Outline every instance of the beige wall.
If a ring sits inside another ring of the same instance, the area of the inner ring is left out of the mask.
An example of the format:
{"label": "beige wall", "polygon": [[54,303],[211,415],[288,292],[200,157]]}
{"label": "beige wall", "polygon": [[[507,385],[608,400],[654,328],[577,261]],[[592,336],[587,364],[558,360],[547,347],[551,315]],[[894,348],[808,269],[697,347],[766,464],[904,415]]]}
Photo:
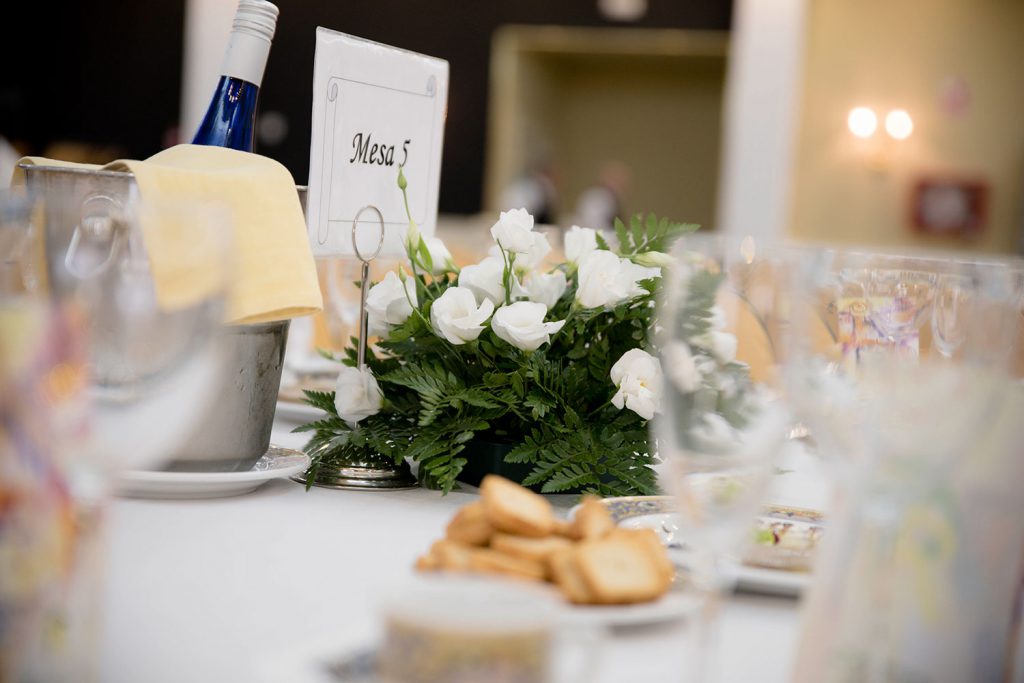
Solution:
{"label": "beige wall", "polygon": [[[883,245],[1011,251],[1017,246],[1024,205],[1024,0],[816,0],[811,4],[795,187],[792,205],[792,235],[801,239]],[[911,184],[926,173],[986,179],[990,187],[989,219],[983,233],[968,242],[917,235],[909,227],[908,215]],[[908,109],[915,122],[914,134],[905,142],[892,141],[881,128],[868,142],[854,138],[845,126],[848,111],[857,105],[872,106],[882,117],[890,108]],[[940,103],[943,82],[951,76],[962,77],[969,87],[971,103],[963,115],[949,114]]]}
{"label": "beige wall", "polygon": [[580,192],[596,182],[603,163],[621,161],[631,169],[632,179],[624,207],[628,213],[651,211],[679,220],[711,226],[714,219],[721,140],[722,97],[725,77],[726,39],[720,34],[662,30],[614,30],[541,27],[509,27],[498,34],[492,59],[492,82],[486,206],[491,210],[499,208],[501,189],[523,172],[535,158],[546,156],[556,161],[560,184],[558,223],[569,224]]}
{"label": "beige wall", "polygon": [[557,69],[562,104],[553,130],[557,158],[565,160],[564,193],[568,200],[574,200],[591,184],[596,183],[599,169],[608,159],[623,162],[630,168],[632,177],[624,208],[628,214],[651,211],[661,215],[710,227],[715,213],[719,161],[721,112],[725,70],[724,59],[648,59],[566,62]]}

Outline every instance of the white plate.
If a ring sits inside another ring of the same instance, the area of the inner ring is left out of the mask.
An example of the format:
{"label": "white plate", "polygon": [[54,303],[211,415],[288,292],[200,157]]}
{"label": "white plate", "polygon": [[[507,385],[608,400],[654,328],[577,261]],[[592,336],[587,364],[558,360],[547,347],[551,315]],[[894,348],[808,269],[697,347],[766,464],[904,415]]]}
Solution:
{"label": "white plate", "polygon": [[118,494],[123,496],[153,498],[190,499],[232,496],[249,493],[272,479],[285,478],[306,470],[309,465],[309,456],[299,451],[271,446],[267,453],[247,472],[191,472],[133,471],[121,473],[117,478],[115,485]]}
{"label": "white plate", "polygon": [[277,403],[276,414],[276,418],[286,420],[300,424],[306,423],[320,419],[326,415],[323,411],[308,404],[290,401],[280,400]]}
{"label": "white plate", "polygon": [[652,602],[626,605],[568,605],[561,609],[559,614],[561,622],[569,626],[583,625],[624,627],[656,624],[681,619],[697,611],[700,607],[700,599],[690,591],[674,588],[657,600]]}
{"label": "white plate", "polygon": [[[609,510],[616,523],[626,528],[653,528],[664,541],[666,524],[672,524],[675,515],[669,511],[675,508],[675,500],[670,496],[632,496],[634,497],[609,498],[602,501]],[[764,594],[797,597],[810,585],[811,576],[808,572],[765,567],[736,562],[732,567],[737,589]],[[802,524],[810,525],[820,522],[820,513],[792,508],[775,508],[775,514],[786,516],[791,516]],[[677,561],[685,557],[685,551],[674,551],[673,555]],[[569,511],[569,518],[574,517],[579,505]],[[805,554],[809,551],[805,549],[798,552]],[[786,553],[786,549],[780,549],[780,553]]]}

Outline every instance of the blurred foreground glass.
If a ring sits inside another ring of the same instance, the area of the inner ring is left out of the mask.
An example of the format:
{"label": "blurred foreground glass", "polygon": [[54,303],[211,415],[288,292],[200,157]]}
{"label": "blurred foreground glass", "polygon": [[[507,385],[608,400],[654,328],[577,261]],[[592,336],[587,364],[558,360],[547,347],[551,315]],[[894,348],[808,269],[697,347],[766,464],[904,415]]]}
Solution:
{"label": "blurred foreground glass", "polygon": [[664,486],[678,497],[681,539],[689,551],[685,559],[697,588],[708,593],[697,651],[691,658],[697,679],[715,678],[714,633],[719,592],[731,587],[735,572],[729,571],[750,531],[788,432],[790,420],[777,380],[775,343],[772,332],[782,321],[785,269],[780,254],[760,251],[752,239],[738,240],[712,235],[697,235],[681,238],[672,251],[677,263],[667,271],[657,319],[661,328],[655,336],[665,377],[661,414],[656,416],[654,430],[660,454],[666,461]]}
{"label": "blurred foreground glass", "polygon": [[[820,681],[1009,680],[1014,638],[1019,638],[1021,600],[1024,589],[1024,501],[1019,489],[1024,477],[1023,389],[1010,372],[1013,349],[1021,334],[1022,272],[1014,262],[921,258],[809,249],[794,264],[794,311],[786,371],[788,393],[824,452],[835,456],[839,494],[819,556],[815,584],[807,597],[796,679]],[[821,343],[812,331],[826,326],[835,343]]]}
{"label": "blurred foreground glass", "polygon": [[39,196],[33,220],[42,241],[49,296],[55,306],[67,308],[84,321],[88,348],[88,384],[92,424],[93,461],[107,472],[124,469],[146,469],[158,466],[189,437],[192,429],[215,400],[223,370],[224,341],[218,334],[223,322],[225,298],[232,272],[232,226],[228,209],[214,204],[189,201],[164,202],[141,199],[133,188],[125,200],[96,193],[82,198],[72,183],[54,173]]}
{"label": "blurred foreground glass", "polygon": [[91,497],[80,501],[75,465],[88,435],[85,393],[84,333],[81,320],[37,295],[42,269],[31,225],[31,206],[26,200],[0,193],[0,388],[0,681],[92,679],[94,672],[98,564],[101,516]]}
{"label": "blurred foreground glass", "polygon": [[83,196],[72,183],[56,181],[34,199],[0,196],[0,244],[4,246],[0,295],[0,630],[0,680],[93,681],[105,558],[104,517],[110,475],[120,469],[153,466],[169,455],[211,403],[221,370],[217,332],[222,324],[224,295],[230,279],[230,223],[218,209],[184,202],[167,205],[130,198],[128,202],[96,192]]}

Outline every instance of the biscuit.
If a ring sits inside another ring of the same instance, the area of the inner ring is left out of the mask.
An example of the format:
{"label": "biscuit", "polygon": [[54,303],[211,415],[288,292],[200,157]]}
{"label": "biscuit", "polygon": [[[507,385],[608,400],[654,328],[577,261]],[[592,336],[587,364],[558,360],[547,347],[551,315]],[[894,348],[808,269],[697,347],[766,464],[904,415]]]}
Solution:
{"label": "biscuit", "polygon": [[573,525],[571,521],[556,517],[554,520],[553,529],[553,533],[559,536],[567,538],[573,538]]}
{"label": "biscuit", "polygon": [[470,553],[469,566],[471,570],[487,573],[495,573],[539,581],[544,581],[547,572],[545,564],[539,561],[514,556],[495,550],[484,548],[473,548]]}
{"label": "biscuit", "polygon": [[415,562],[414,567],[417,571],[436,571],[441,569],[441,564],[439,559],[435,556],[431,554],[427,554],[418,557]]}
{"label": "biscuit", "polygon": [[494,529],[487,520],[486,514],[483,505],[479,500],[461,507],[446,527],[446,538],[466,544],[478,546],[486,546],[494,532]]}
{"label": "biscuit", "polygon": [[488,522],[498,531],[530,537],[543,537],[551,534],[554,527],[554,519],[550,503],[541,496],[506,479],[493,475],[486,475],[481,484],[481,498]]}
{"label": "biscuit", "polygon": [[581,543],[576,551],[575,560],[583,581],[598,602],[608,604],[647,602],[660,597],[664,592],[666,585],[665,577],[657,563],[650,555],[643,541],[621,535],[614,535],[609,537]]}
{"label": "biscuit", "polygon": [[572,522],[554,517],[549,501],[531,491],[500,477],[489,475],[482,482],[480,500],[461,507],[446,526],[445,538],[434,543],[428,553],[416,559],[415,568],[420,571],[446,571],[480,573],[537,581],[549,580],[570,602],[577,604],[623,604],[650,601],[663,595],[674,579],[675,570],[656,532],[651,529],[618,529],[607,507],[596,497],[585,497]]}
{"label": "biscuit", "polygon": [[491,548],[514,556],[536,561],[543,562],[553,553],[572,547],[572,542],[565,538],[553,535],[541,538],[533,538],[497,533],[491,538]]}
{"label": "biscuit", "polygon": [[447,571],[469,571],[471,567],[471,553],[473,547],[449,540],[439,540],[432,545],[429,554],[437,560],[438,568]]}
{"label": "biscuit", "polygon": [[639,543],[653,561],[663,579],[666,591],[675,578],[676,571],[660,538],[654,529],[648,528],[627,529],[617,528],[607,537],[621,536]]}
{"label": "biscuit", "polygon": [[586,604],[595,602],[595,598],[580,574],[576,561],[576,547],[570,547],[552,554],[548,559],[548,567],[553,581],[569,601],[578,604]]}
{"label": "biscuit", "polygon": [[577,511],[573,519],[571,532],[573,537],[580,540],[584,540],[600,538],[615,528],[615,523],[608,510],[597,497],[586,496]]}

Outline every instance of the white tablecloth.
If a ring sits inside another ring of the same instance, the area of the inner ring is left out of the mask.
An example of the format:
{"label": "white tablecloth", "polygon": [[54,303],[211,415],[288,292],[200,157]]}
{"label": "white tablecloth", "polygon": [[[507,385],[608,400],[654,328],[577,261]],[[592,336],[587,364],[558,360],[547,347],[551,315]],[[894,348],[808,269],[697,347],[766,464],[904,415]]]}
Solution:
{"label": "white tablecloth", "polygon": [[[99,669],[101,681],[192,683],[265,680],[301,680],[300,672],[291,675],[289,667],[300,667],[321,653],[343,653],[373,637],[381,600],[410,578],[412,562],[442,531],[455,509],[476,496],[456,491],[445,497],[432,491],[356,492],[316,489],[307,492],[294,482],[278,480],[244,496],[200,501],[116,500],[109,511],[109,548]],[[787,681],[798,635],[798,603],[793,599],[741,594],[729,598],[723,611],[721,642],[722,679],[726,681]],[[600,683],[681,681],[680,662],[692,630],[685,623],[671,627],[649,627],[611,634],[602,656]],[[304,437],[288,433],[293,425],[280,420],[275,426],[273,443],[298,448]]]}

